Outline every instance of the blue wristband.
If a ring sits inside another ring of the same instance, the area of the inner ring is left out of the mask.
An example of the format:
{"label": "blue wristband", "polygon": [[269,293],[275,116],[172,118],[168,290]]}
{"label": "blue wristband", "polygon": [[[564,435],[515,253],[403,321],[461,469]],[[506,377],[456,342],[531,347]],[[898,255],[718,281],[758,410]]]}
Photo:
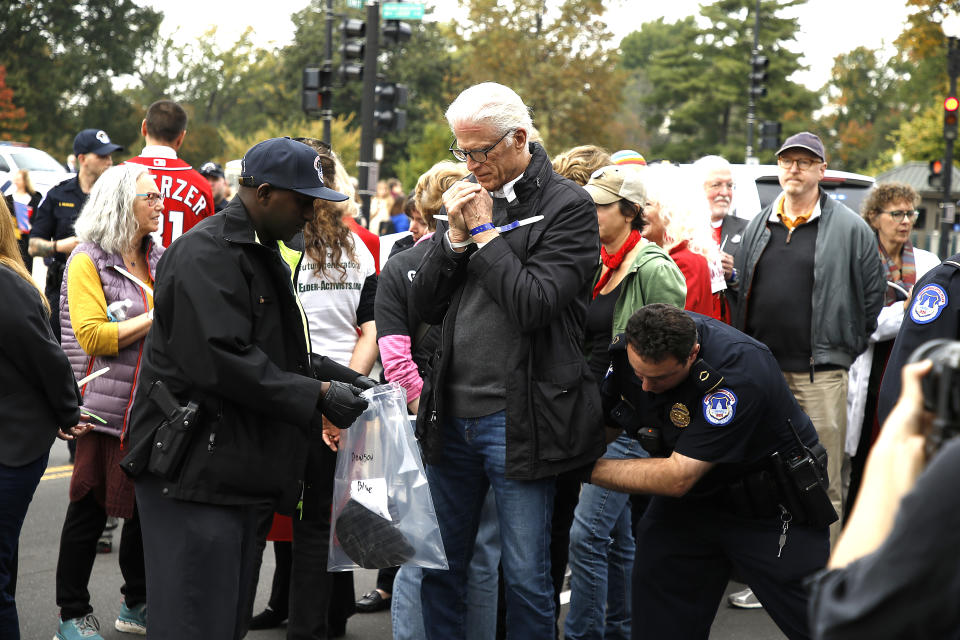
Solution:
{"label": "blue wristband", "polygon": [[488,223],[482,224],[469,230],[469,235],[473,236],[486,231],[495,229],[495,225],[489,222]]}

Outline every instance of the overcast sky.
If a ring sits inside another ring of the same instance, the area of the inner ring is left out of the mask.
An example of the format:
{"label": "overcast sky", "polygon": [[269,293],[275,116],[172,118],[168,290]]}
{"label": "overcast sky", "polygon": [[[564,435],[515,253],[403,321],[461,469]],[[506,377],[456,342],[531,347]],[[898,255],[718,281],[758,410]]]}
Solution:
{"label": "overcast sky", "polygon": [[[818,90],[829,77],[834,56],[862,45],[872,48],[890,45],[902,31],[908,12],[905,0],[810,0],[792,11],[799,19],[798,43],[790,47],[805,54],[803,61],[810,69],[795,75],[794,79]],[[269,44],[284,45],[292,39],[293,29],[289,16],[309,4],[308,0],[270,0],[266,4],[259,0],[135,0],[139,5],[150,5],[164,12],[165,18],[160,33],[167,35],[177,31],[181,41],[197,37],[211,26],[216,25],[221,46],[227,46],[250,24],[256,24],[256,42],[262,46]],[[607,0],[608,11],[605,16],[615,36],[615,43],[645,22],[664,17],[669,23],[689,15],[698,15],[700,4],[710,4],[697,0]],[[427,0],[428,5],[436,6],[435,17],[440,20],[454,19],[460,11],[460,3],[449,0]]]}

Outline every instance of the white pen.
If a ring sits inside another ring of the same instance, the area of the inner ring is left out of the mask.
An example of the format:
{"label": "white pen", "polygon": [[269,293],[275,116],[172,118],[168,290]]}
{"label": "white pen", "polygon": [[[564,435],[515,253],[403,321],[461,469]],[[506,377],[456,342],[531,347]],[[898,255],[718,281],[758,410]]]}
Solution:
{"label": "white pen", "polygon": [[78,387],[82,387],[89,382],[98,377],[104,374],[110,370],[110,367],[105,367],[84,377],[80,379],[77,383]]}

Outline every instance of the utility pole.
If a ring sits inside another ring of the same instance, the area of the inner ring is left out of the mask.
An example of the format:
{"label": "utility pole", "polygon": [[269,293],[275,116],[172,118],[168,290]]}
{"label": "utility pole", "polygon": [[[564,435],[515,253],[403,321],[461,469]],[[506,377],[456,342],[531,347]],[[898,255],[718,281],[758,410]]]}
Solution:
{"label": "utility pole", "polygon": [[375,193],[379,165],[374,158],[374,143],[376,135],[374,116],[377,78],[377,61],[379,53],[379,23],[380,5],[378,0],[369,0],[366,6],[366,44],[364,52],[362,101],[361,106],[361,138],[359,168],[359,192],[361,196],[364,218],[369,222],[371,198]]}
{"label": "utility pole", "polygon": [[947,48],[947,62],[950,85],[948,95],[944,102],[944,127],[943,132],[945,143],[944,161],[942,167],[942,197],[940,205],[942,212],[942,231],[940,241],[940,255],[949,256],[956,252],[956,247],[953,247],[960,225],[956,213],[956,202],[952,196],[953,147],[957,134],[958,103],[957,98],[957,78],[960,73],[960,41],[955,37],[948,37]]}
{"label": "utility pole", "polygon": [[[328,77],[332,77],[333,63],[333,27],[335,16],[333,9],[333,0],[327,0],[326,5],[325,36],[326,40],[325,45],[325,57],[323,65],[323,69],[328,73]],[[331,125],[333,115],[332,100],[328,98],[324,103],[321,112],[321,116],[323,123],[323,140],[327,145],[332,145],[331,136],[332,138]]]}
{"label": "utility pole", "polygon": [[754,139],[756,116],[756,98],[766,94],[766,88],[761,85],[766,78],[766,65],[770,62],[767,58],[759,55],[759,26],[760,0],[756,0],[755,14],[754,37],[753,47],[750,61],[751,65],[749,99],[747,117],[747,141],[745,157],[745,164],[758,164],[758,159],[754,155]]}

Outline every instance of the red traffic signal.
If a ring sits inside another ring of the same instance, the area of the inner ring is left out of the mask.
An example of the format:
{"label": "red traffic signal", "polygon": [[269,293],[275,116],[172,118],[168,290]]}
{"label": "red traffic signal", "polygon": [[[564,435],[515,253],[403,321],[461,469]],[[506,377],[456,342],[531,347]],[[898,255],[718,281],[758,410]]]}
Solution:
{"label": "red traffic signal", "polygon": [[942,178],[943,160],[931,160],[929,163],[928,185],[936,189],[940,189],[942,185]]}
{"label": "red traffic signal", "polygon": [[948,96],[944,101],[944,109],[949,112],[956,112],[960,106],[960,99],[954,96]]}

